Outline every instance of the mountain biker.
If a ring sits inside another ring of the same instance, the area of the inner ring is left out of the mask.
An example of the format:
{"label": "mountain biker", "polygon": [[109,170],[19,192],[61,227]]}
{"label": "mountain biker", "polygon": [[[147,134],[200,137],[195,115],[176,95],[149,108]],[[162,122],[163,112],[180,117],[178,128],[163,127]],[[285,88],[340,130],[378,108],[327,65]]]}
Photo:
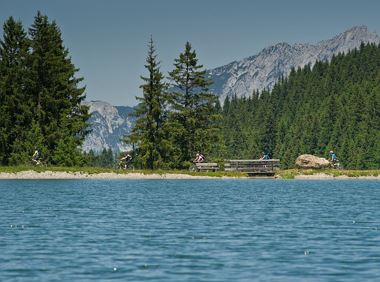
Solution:
{"label": "mountain biker", "polygon": [[204,162],[205,158],[203,154],[198,151],[196,154],[196,156],[193,162],[194,163],[200,163]]}
{"label": "mountain biker", "polygon": [[333,150],[330,150],[329,154],[330,158],[331,159],[329,159],[332,164],[335,165],[337,162],[337,156]]}
{"label": "mountain biker", "polygon": [[130,152],[126,152],[124,156],[121,158],[120,159],[120,163],[124,163],[123,167],[126,169],[132,160],[132,156],[128,153]]}
{"label": "mountain biker", "polygon": [[269,160],[270,158],[269,154],[264,152],[263,151],[262,156],[260,159],[261,160]]}
{"label": "mountain biker", "polygon": [[41,163],[40,160],[40,154],[37,148],[36,147],[34,153],[32,157],[32,161],[35,165],[39,165]]}

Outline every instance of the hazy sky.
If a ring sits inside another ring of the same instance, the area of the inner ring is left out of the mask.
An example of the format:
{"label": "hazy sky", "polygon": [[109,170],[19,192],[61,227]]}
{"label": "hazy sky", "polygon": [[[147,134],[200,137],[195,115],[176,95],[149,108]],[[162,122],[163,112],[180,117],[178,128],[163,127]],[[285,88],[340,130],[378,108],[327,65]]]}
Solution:
{"label": "hazy sky", "polygon": [[298,43],[308,42],[314,43],[331,37],[356,25],[367,25],[370,31],[380,33],[380,1],[372,0],[339,1],[329,0],[267,0],[263,1],[235,0],[226,1],[222,0],[102,0],[0,0],[0,20],[2,24],[10,15],[22,21],[26,30],[30,26],[37,11],[41,11],[60,26],[64,40],[64,44],[68,48],[74,64],[81,69],[77,76],[83,76],[85,80],[87,100],[103,100],[115,105],[136,105],[135,96],[141,96],[140,83],[140,75],[147,75],[144,66],[147,50],[147,42],[152,34],[161,64],[161,70],[166,73],[172,69],[173,61],[183,50],[186,41],[190,41],[197,52],[200,62],[207,68],[213,68],[257,53],[263,48],[279,42]]}

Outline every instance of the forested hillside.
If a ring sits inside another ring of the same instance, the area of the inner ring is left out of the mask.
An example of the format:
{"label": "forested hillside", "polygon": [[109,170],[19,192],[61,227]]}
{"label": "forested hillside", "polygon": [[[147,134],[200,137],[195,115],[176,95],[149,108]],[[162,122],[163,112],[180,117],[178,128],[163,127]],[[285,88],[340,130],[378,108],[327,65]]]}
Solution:
{"label": "forested hillside", "polygon": [[223,133],[227,150],[226,157],[241,158],[258,158],[264,150],[268,152],[275,158],[280,158],[283,167],[292,167],[298,155],[306,153],[327,157],[329,150],[334,150],[345,167],[359,169],[380,168],[380,46],[374,44],[362,45],[359,50],[354,50],[345,55],[341,54],[334,56],[330,62],[317,62],[313,67],[307,66],[302,69],[292,70],[288,78],[282,80],[276,84],[271,92],[265,91],[259,93],[255,92],[250,98],[226,98],[223,108],[224,121],[223,126]]}

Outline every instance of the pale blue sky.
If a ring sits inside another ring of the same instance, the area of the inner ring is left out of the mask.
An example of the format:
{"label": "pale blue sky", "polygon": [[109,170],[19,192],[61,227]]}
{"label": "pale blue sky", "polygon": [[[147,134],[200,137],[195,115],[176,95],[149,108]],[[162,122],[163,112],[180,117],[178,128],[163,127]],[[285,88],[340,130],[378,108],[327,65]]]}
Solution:
{"label": "pale blue sky", "polygon": [[25,28],[29,28],[37,11],[43,12],[52,20],[56,20],[62,31],[65,45],[68,49],[75,65],[80,69],[79,75],[85,77],[87,100],[103,100],[116,105],[136,105],[135,96],[141,94],[139,87],[141,83],[140,76],[146,74],[144,67],[148,41],[151,34],[155,42],[162,68],[165,73],[172,69],[173,61],[183,49],[186,41],[190,41],[197,52],[201,63],[207,68],[213,68],[257,53],[263,48],[279,42],[297,43],[307,42],[314,43],[331,37],[356,25],[367,25],[370,31],[380,33],[380,1],[373,0],[347,1],[320,0],[316,1],[298,0],[279,1],[269,0],[264,1],[234,0],[228,1],[218,0],[124,0],[0,0],[0,20],[2,24],[10,15],[22,21]]}

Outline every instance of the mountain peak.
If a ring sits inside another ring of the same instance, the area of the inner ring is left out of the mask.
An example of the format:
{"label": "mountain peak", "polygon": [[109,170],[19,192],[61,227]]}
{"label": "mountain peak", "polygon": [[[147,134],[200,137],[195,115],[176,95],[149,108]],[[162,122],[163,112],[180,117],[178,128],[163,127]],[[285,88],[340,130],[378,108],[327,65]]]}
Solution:
{"label": "mountain peak", "polygon": [[360,25],[362,26],[354,26],[351,28],[343,32],[343,34],[358,34],[371,33],[368,31],[368,27],[364,25]]}
{"label": "mountain peak", "polygon": [[264,48],[261,53],[265,53],[269,54],[278,52],[279,51],[283,51],[288,49],[292,47],[291,45],[285,42],[281,42],[274,45]]}
{"label": "mountain peak", "polygon": [[356,44],[358,42],[376,42],[380,41],[380,37],[375,33],[369,31],[367,26],[363,25],[361,26],[355,26],[337,35],[331,39],[319,42],[321,43],[319,44],[329,44],[333,43],[336,44],[342,44],[342,42],[354,42],[352,43],[356,46],[349,46],[350,48],[348,49],[352,49],[358,47]]}
{"label": "mountain peak", "polygon": [[251,56],[208,71],[210,77],[215,83],[209,88],[213,93],[218,94],[222,103],[227,96],[248,96],[252,94],[254,90],[271,89],[278,80],[283,76],[287,76],[292,68],[303,67],[308,64],[313,65],[317,61],[321,61],[330,60],[334,54],[345,53],[352,49],[359,48],[362,43],[380,43],[380,38],[376,33],[370,32],[366,26],[355,26],[341,33],[330,39],[315,44],[305,43],[300,43],[292,45],[282,42],[265,48],[256,55]]}
{"label": "mountain peak", "polygon": [[362,38],[371,39],[375,38],[380,39],[380,38],[376,33],[372,32],[369,31],[367,26],[363,25],[361,26],[355,26],[349,29],[342,33],[346,38],[355,39]]}
{"label": "mountain peak", "polygon": [[351,28],[336,36],[335,38],[343,38],[346,40],[354,40],[362,38],[372,37],[375,34],[370,33],[368,30],[367,26],[355,26]]}

